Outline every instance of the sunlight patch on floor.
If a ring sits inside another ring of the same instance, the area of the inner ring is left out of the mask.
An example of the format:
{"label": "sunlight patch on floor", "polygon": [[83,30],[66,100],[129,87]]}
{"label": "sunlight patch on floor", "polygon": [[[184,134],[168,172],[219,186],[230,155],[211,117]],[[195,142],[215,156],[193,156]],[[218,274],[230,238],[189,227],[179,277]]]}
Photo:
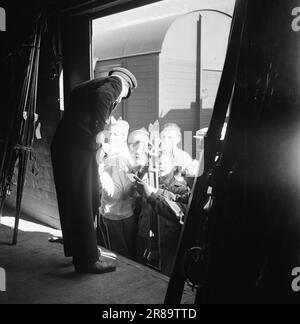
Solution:
{"label": "sunlight patch on floor", "polygon": [[[20,219],[19,228],[20,231],[27,232],[33,232],[48,233],[54,236],[61,237],[63,233],[59,230],[58,230],[45,226],[34,223]],[[11,228],[14,228],[15,218],[13,217],[8,217],[4,216],[2,217],[1,218],[1,224],[2,224]]]}
{"label": "sunlight patch on floor", "polygon": [[[51,234],[53,236],[58,237],[62,237],[62,233],[61,230],[57,230],[50,227],[45,226],[41,225],[28,221],[20,219],[19,226],[19,230],[25,232],[35,232]],[[13,229],[14,227],[15,219],[16,218],[12,217],[2,216],[0,224],[4,225]],[[104,257],[115,260],[117,259],[117,255],[114,253],[103,248],[98,247],[101,254]]]}

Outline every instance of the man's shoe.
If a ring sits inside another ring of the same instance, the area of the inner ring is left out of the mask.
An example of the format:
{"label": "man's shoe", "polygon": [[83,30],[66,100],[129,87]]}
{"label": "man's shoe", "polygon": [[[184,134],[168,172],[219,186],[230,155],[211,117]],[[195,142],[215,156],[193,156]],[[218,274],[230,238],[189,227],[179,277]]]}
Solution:
{"label": "man's shoe", "polygon": [[51,237],[47,240],[51,243],[56,243],[64,245],[62,244],[64,244],[63,239],[64,238],[53,236]]}
{"label": "man's shoe", "polygon": [[83,273],[100,274],[105,273],[112,272],[116,270],[116,266],[113,263],[101,260],[96,261],[91,267],[84,269],[76,269],[75,267],[75,271],[79,273]]}

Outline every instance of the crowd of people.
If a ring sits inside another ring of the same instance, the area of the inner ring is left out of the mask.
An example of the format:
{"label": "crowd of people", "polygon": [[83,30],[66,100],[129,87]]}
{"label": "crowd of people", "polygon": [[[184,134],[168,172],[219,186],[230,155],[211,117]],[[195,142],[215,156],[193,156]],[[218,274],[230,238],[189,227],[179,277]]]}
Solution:
{"label": "crowd of people", "polygon": [[100,147],[97,153],[97,160],[99,168],[101,202],[100,213],[102,220],[102,227],[103,241],[108,249],[144,264],[156,264],[164,274],[171,275],[172,268],[181,231],[184,223],[184,219],[191,190],[187,180],[196,176],[198,161],[192,160],[191,156],[177,146],[181,141],[181,131],[178,125],[169,123],[163,126],[158,139],[153,140],[153,136],[144,128],[133,131],[129,134],[129,125],[126,121],[111,119],[105,130],[98,134],[97,141]]}
{"label": "crowd of people", "polygon": [[107,76],[85,82],[75,87],[70,94],[68,106],[56,130],[51,146],[51,156],[61,225],[63,236],[64,252],[66,257],[72,257],[75,271],[82,274],[101,274],[117,270],[115,263],[104,257],[99,249],[95,226],[95,215],[100,214],[99,223],[103,225],[101,239],[106,247],[124,256],[155,267],[170,276],[191,189],[187,181],[197,174],[198,161],[193,161],[189,154],[180,149],[181,135],[180,128],[175,124],[165,124],[160,133],[158,121],[149,127],[149,132],[143,128],[129,133],[129,124],[123,120],[116,120],[110,116],[121,101],[128,99],[138,86],[137,79],[128,69],[122,67],[112,68]]}

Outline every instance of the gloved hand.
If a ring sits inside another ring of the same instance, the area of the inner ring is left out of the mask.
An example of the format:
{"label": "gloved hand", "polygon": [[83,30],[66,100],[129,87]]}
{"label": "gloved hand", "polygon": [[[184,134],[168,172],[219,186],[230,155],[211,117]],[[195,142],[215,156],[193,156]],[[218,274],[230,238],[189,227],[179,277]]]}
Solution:
{"label": "gloved hand", "polygon": [[149,185],[142,180],[136,176],[135,177],[135,185],[137,192],[141,195],[145,195],[143,196],[149,197],[152,193],[156,193],[158,191],[155,188]]}

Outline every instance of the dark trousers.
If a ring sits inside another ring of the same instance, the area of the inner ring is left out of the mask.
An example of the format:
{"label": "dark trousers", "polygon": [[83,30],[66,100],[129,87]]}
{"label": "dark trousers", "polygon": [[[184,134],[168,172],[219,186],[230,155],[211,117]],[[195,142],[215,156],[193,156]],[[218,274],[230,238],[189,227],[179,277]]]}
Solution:
{"label": "dark trousers", "polygon": [[137,227],[136,218],[132,216],[123,220],[111,220],[104,217],[103,218],[105,224],[107,229],[108,238],[111,250],[121,255],[131,259],[135,260],[135,248],[137,231]]}
{"label": "dark trousers", "polygon": [[97,247],[96,234],[94,226],[94,218],[99,205],[98,200],[99,192],[97,179],[97,166],[95,156],[95,152],[91,150],[77,148],[63,144],[62,138],[56,138],[53,143],[51,148],[54,176],[57,194],[59,211],[64,242],[65,256],[73,256],[73,262],[76,268],[85,268],[89,267],[99,259],[99,252]]}

